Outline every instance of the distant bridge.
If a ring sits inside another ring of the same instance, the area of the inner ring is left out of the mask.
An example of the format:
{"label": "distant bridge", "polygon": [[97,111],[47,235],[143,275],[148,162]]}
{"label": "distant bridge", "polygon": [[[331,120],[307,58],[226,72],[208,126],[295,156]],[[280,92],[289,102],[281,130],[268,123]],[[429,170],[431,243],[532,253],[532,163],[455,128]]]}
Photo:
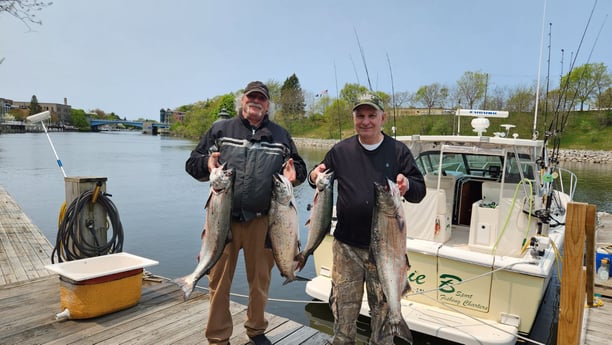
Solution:
{"label": "distant bridge", "polygon": [[149,129],[155,133],[159,128],[169,128],[169,124],[161,123],[157,123],[150,121],[144,121],[146,122],[138,121],[109,120],[95,119],[91,119],[88,121],[93,131],[99,131],[99,126],[107,125],[111,125],[122,124],[126,126],[130,126],[142,128],[145,130]]}

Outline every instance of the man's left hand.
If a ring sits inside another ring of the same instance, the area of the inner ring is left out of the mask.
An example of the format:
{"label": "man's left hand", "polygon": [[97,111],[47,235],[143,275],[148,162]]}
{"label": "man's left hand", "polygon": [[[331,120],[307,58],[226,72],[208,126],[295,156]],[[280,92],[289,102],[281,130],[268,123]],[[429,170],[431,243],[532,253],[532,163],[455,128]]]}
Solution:
{"label": "man's left hand", "polygon": [[409,182],[407,177],[400,173],[400,174],[397,175],[396,179],[396,183],[399,189],[401,195],[404,195],[407,191],[409,187]]}
{"label": "man's left hand", "polygon": [[285,164],[285,166],[283,170],[283,175],[293,184],[295,183],[296,179],[296,173],[294,165],[294,161],[293,158],[289,158]]}

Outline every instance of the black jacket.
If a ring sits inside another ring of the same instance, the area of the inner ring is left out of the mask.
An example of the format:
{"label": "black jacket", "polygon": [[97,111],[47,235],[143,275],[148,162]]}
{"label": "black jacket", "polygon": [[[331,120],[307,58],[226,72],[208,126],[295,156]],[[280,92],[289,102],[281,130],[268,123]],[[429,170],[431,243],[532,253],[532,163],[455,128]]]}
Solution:
{"label": "black jacket", "polygon": [[401,173],[409,179],[409,189],[403,196],[408,202],[419,203],[426,194],[424,179],[416,164],[411,152],[405,144],[385,135],[382,143],[375,150],[369,151],[362,146],[355,135],[336,144],[326,155],[323,161],[327,169],[333,170],[338,189],[338,194],[336,203],[337,221],[334,237],[344,243],[361,248],[368,248],[371,240],[371,226],[375,202],[374,181],[384,184],[388,178],[395,183],[397,175]]}
{"label": "black jacket", "polygon": [[192,176],[201,181],[208,181],[209,177],[208,164],[209,155],[213,152],[220,152],[219,164],[227,163],[227,168],[233,168],[235,172],[234,191],[232,217],[239,221],[248,221],[269,211],[273,179],[273,173],[282,172],[285,163],[289,158],[293,158],[296,172],[296,184],[302,183],[306,177],[306,164],[299,155],[296,147],[289,133],[284,128],[269,120],[267,114],[259,128],[252,127],[248,121],[240,116],[227,120],[215,123],[211,127],[203,136],[201,140],[186,162],[185,170]]}

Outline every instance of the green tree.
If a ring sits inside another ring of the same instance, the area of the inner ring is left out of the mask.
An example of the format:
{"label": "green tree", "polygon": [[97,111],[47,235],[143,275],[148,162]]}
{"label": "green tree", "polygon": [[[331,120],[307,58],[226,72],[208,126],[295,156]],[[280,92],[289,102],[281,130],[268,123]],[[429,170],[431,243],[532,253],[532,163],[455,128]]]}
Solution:
{"label": "green tree", "polygon": [[592,101],[596,101],[598,91],[603,92],[612,83],[606,67],[603,63],[587,63],[573,69],[564,76],[562,77],[560,87],[567,94],[566,98],[573,100],[574,98],[578,99],[580,106],[580,110],[583,111],[585,104],[588,104]]}
{"label": "green tree", "polygon": [[290,130],[293,122],[304,118],[305,114],[305,106],[304,95],[298,79],[296,75],[294,73],[286,79],[281,88],[280,97],[278,101],[279,110],[276,119]]}
{"label": "green tree", "polygon": [[42,108],[38,102],[36,95],[33,95],[30,102],[29,107],[29,114],[32,115],[39,113],[42,111]]}
{"label": "green tree", "polygon": [[86,118],[86,114],[84,110],[80,109],[74,109],[74,107],[71,111],[71,124],[76,127],[81,131],[88,131],[90,130],[90,126]]}
{"label": "green tree", "polygon": [[472,110],[477,102],[483,99],[487,87],[488,77],[487,73],[467,71],[462,76],[457,83],[457,91],[461,98],[466,100],[469,108]]}
{"label": "green tree", "polygon": [[509,91],[508,99],[506,103],[506,110],[513,112],[527,112],[533,110],[534,96],[534,91],[530,87],[524,86],[519,86]]}
{"label": "green tree", "polygon": [[347,102],[350,105],[355,104],[359,97],[363,94],[369,91],[367,87],[358,84],[346,83],[340,91],[340,98]]}

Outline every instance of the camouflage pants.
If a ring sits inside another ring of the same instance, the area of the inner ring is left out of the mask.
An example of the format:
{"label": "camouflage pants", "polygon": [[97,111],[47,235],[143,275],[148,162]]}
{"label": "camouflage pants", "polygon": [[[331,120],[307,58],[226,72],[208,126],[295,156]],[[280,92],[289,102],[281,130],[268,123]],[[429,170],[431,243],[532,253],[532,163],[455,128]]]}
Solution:
{"label": "camouflage pants", "polygon": [[388,307],[384,299],[381,285],[379,281],[375,266],[369,259],[369,250],[353,247],[334,239],[333,250],[332,289],[330,299],[330,304],[334,319],[334,330],[333,345],[355,344],[355,340],[357,329],[357,320],[362,302],[365,282],[369,307],[370,307],[371,327],[372,332],[369,343],[371,345],[393,344],[393,336],[378,340],[379,335],[386,318]]}

